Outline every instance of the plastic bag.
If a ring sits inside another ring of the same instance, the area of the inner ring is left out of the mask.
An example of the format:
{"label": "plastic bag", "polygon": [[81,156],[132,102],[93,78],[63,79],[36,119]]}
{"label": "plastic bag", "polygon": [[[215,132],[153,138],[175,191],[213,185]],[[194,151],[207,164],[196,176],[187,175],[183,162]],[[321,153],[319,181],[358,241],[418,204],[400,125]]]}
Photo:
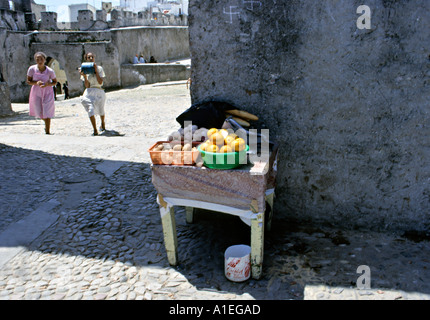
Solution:
{"label": "plastic bag", "polygon": [[199,129],[200,128],[221,128],[223,124],[226,119],[225,111],[228,110],[238,109],[238,108],[228,103],[219,101],[207,101],[209,102],[198,103],[193,105],[179,116],[175,119],[184,129],[184,122],[191,121],[193,125],[197,125]]}

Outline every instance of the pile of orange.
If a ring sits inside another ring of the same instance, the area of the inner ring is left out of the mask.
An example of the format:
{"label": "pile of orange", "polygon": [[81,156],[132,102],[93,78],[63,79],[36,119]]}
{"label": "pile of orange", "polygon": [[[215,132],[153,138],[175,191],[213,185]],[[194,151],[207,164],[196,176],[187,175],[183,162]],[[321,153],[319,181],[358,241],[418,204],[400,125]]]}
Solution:
{"label": "pile of orange", "polygon": [[227,153],[238,152],[242,151],[246,149],[246,144],[245,140],[239,137],[235,133],[230,133],[225,129],[221,129],[211,128],[207,134],[208,138],[205,142],[200,145],[200,150],[213,153]]}

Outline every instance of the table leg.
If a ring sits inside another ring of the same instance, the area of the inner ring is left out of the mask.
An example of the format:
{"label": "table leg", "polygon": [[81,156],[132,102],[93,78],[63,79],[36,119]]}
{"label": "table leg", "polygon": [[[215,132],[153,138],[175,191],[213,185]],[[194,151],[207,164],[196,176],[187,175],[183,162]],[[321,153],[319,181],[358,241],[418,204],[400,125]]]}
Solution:
{"label": "table leg", "polygon": [[192,207],[186,207],[186,222],[190,224],[192,224],[194,221],[194,208]]}
{"label": "table leg", "polygon": [[251,262],[252,278],[257,280],[261,278],[262,274],[262,270],[264,250],[264,213],[260,213],[256,219],[251,220]]}
{"label": "table leg", "polygon": [[158,198],[160,206],[160,211],[163,230],[165,246],[168,260],[170,265],[175,266],[178,264],[178,254],[177,250],[178,244],[177,240],[176,223],[174,212],[174,207],[169,205],[163,199],[161,195],[158,195]]}
{"label": "table leg", "polygon": [[273,214],[274,208],[274,200],[275,194],[274,192],[265,197],[267,202],[270,206],[271,210],[269,214],[269,216],[266,216],[267,220],[267,231],[269,231],[271,230],[271,226]]}

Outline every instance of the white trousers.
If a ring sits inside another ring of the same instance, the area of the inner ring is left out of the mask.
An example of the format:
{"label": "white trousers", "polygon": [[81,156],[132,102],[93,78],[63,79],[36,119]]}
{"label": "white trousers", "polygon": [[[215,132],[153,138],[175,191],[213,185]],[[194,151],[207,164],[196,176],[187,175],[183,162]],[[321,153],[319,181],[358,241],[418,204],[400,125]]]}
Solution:
{"label": "white trousers", "polygon": [[87,112],[89,117],[96,115],[105,116],[105,111],[104,106],[105,108],[106,94],[103,89],[95,88],[87,88],[85,91],[81,100],[81,102]]}

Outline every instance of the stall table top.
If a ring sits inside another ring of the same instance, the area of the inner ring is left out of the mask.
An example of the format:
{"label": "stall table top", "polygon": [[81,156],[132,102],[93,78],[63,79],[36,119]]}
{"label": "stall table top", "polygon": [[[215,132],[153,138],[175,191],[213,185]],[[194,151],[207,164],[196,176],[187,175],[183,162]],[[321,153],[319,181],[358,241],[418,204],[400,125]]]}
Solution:
{"label": "stall table top", "polygon": [[158,193],[158,201],[160,205],[166,249],[170,264],[177,265],[177,242],[173,206],[182,206],[194,208],[201,208],[236,215],[240,217],[251,226],[251,261],[253,278],[258,279],[261,275],[264,238],[264,222],[267,200],[273,209],[273,198],[276,182],[278,148],[276,146],[270,154],[269,160],[251,162],[236,169],[226,170],[210,169],[206,167],[188,166],[152,165],[152,182]]}
{"label": "stall table top", "polygon": [[256,200],[258,205],[257,211],[264,211],[265,205],[265,197],[266,191],[275,188],[277,158],[276,160],[277,152],[272,152],[269,161],[258,161],[253,164],[249,163],[238,168],[230,170],[226,170],[210,169],[206,167],[188,166],[152,165],[152,182],[158,193],[168,198],[186,199],[200,201],[206,201],[214,204],[218,204],[244,210],[249,210],[251,205],[254,205]]}

